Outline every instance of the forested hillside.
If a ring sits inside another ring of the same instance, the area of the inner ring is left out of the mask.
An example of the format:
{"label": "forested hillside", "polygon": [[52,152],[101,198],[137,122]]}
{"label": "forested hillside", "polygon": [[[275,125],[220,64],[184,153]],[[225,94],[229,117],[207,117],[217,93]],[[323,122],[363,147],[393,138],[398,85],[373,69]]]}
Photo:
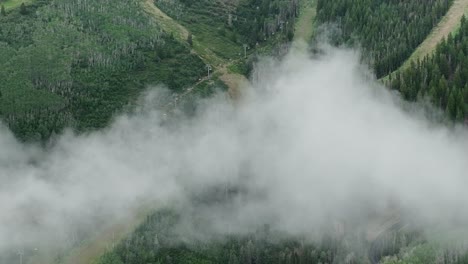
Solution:
{"label": "forested hillside", "polygon": [[416,63],[413,62],[410,67],[402,72],[398,72],[394,75],[390,76],[390,82],[393,89],[399,90],[406,100],[413,101],[425,97],[429,97],[435,106],[439,107],[445,111],[450,119],[458,121],[463,121],[467,115],[468,111],[468,23],[464,16],[461,22],[461,28],[455,36],[449,35],[448,38],[438,45],[433,55],[427,57]]}
{"label": "forested hillside", "polygon": [[374,241],[368,242],[358,233],[338,234],[333,230],[329,230],[329,236],[325,236],[321,241],[312,243],[305,238],[292,237],[270,229],[268,225],[248,235],[213,236],[209,242],[190,238],[192,231],[185,226],[187,218],[191,219],[191,223],[196,230],[205,230],[211,221],[198,214],[196,209],[188,216],[186,211],[183,215],[171,209],[164,209],[150,215],[142,225],[113,249],[101,257],[97,264],[138,264],[143,263],[166,264],[183,264],[187,263],[208,264],[292,264],[344,263],[349,264],[374,263],[380,262],[387,264],[399,263],[404,264],[424,263],[468,264],[468,254],[464,254],[459,251],[447,249],[426,242],[424,236],[418,231],[395,230],[387,232]]}
{"label": "forested hillside", "polygon": [[[292,239],[271,230],[267,226],[249,235],[243,236],[239,235],[213,237],[210,242],[193,240],[182,242],[190,234],[185,234],[178,229],[183,220],[182,215],[172,210],[165,209],[153,214],[130,236],[123,241],[112,251],[104,255],[100,260],[99,264],[111,264],[124,263],[128,264],[147,263],[195,263],[216,264],[220,263],[231,264],[240,264],[255,263],[259,264],[302,263],[326,263],[343,262],[347,254],[344,243],[330,237],[324,238],[319,245],[308,242],[304,239]],[[198,220],[194,225],[200,230],[206,229],[209,222],[194,211],[189,217]],[[361,256],[347,257],[356,263],[362,263],[365,253],[360,251]],[[353,247],[357,247],[356,243]]]}
{"label": "forested hillside", "polygon": [[[325,240],[322,247],[318,247],[299,240],[289,240],[279,241],[271,234],[267,227],[251,235],[243,237],[235,236],[215,239],[211,242],[195,241],[187,243],[181,242],[184,234],[177,230],[181,216],[170,210],[163,210],[148,217],[144,224],[112,251],[102,257],[99,264],[111,264],[124,263],[128,264],[147,263],[218,263],[233,264],[256,263],[260,264],[291,263],[332,263],[337,257],[337,243],[330,238]],[[198,223],[202,229],[206,223]]]}
{"label": "forested hillside", "polygon": [[366,59],[372,66],[378,78],[382,77],[396,70],[411,54],[414,50],[426,37],[452,4],[453,0],[374,0],[318,0],[317,7],[317,18],[320,23],[325,24],[332,23],[338,26],[339,33],[335,34],[333,39],[336,44],[357,45],[362,46]]}
{"label": "forested hillside", "polygon": [[[149,0],[186,34],[182,38],[163,25],[146,8],[144,0],[32,0],[13,5],[10,1],[7,9],[0,9],[0,120],[10,128],[17,137],[24,141],[42,142],[70,127],[79,133],[106,127],[115,115],[132,107],[144,89],[161,84],[167,86],[181,109],[194,107],[194,97],[210,96],[216,88],[228,89],[220,76],[232,74],[247,75],[256,58],[255,53],[262,48],[273,50],[275,46],[293,40],[295,22],[301,5],[300,0]],[[339,222],[320,241],[284,234],[266,224],[248,234],[224,235],[208,233],[213,237],[197,240],[186,226],[189,218],[191,227],[201,232],[210,230],[210,219],[206,219],[211,203],[221,206],[223,201],[209,197],[189,209],[170,208],[151,213],[135,231],[108,249],[94,264],[174,264],[178,263],[209,264],[274,264],[339,263],[354,264],[363,263],[406,264],[421,263],[468,264],[468,255],[465,250],[449,249],[429,243],[423,233],[409,223],[399,223],[384,230],[372,240],[366,238],[365,230],[354,230],[351,223]],[[405,100],[415,101],[427,98],[436,106],[445,111],[450,120],[462,122],[468,119],[468,21],[463,17],[459,31],[438,45],[433,54],[401,71],[391,74],[403,64],[448,10],[454,0],[317,0],[317,25],[333,25],[331,40],[337,45],[361,46],[364,58],[380,78],[389,74],[387,85],[400,92]],[[18,252],[12,250],[8,256],[0,256],[0,263],[17,261]],[[37,253],[30,249],[26,249],[25,260]],[[85,233],[76,244],[86,243]],[[65,256],[55,262],[67,261]],[[208,78],[207,68],[212,75]]]}
{"label": "forested hillside", "polygon": [[150,84],[164,83],[175,92],[193,84],[202,76],[206,75],[205,64],[195,55],[190,53],[190,49],[187,44],[178,42],[150,19],[148,15],[141,9],[139,1],[112,0],[108,1],[38,0],[33,4],[9,11],[0,16],[0,93],[0,115],[18,137],[31,140],[47,139],[51,134],[60,132],[64,127],[70,126],[80,130],[105,127],[113,115],[138,96],[139,92]]}
{"label": "forested hillside", "polygon": [[244,45],[251,49],[271,38],[292,39],[294,32],[294,20],[298,12],[299,4],[299,0],[288,0],[284,1],[274,0],[237,0],[233,1],[213,0],[155,0],[155,4],[162,10],[190,30],[198,40],[207,44],[220,57],[225,58],[234,59],[244,55]]}
{"label": "forested hillside", "polygon": [[[154,20],[142,7],[142,1],[95,1],[39,0],[15,9],[7,10],[0,15],[0,67],[6,70],[0,71],[0,116],[16,135],[23,140],[44,140],[68,127],[81,131],[105,127],[113,116],[138,97],[139,93],[149,85],[165,84],[176,93],[195,84],[207,74],[205,62],[191,51],[191,40],[183,41],[177,40]],[[258,44],[270,39],[282,41],[292,38],[295,18],[298,6],[297,0],[281,1],[173,1],[157,0],[157,5],[188,28],[195,36],[219,57],[225,59],[244,59],[244,49],[253,50]],[[200,83],[200,94],[205,94],[214,85],[224,85],[218,81]],[[231,69],[243,73],[247,73],[244,64],[240,61]]]}

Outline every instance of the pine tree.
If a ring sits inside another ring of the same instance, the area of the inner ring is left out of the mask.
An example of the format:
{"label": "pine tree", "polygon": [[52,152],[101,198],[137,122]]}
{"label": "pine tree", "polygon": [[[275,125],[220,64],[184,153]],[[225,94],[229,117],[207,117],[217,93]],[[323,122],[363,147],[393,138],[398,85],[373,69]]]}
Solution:
{"label": "pine tree", "polygon": [[189,33],[187,38],[187,42],[192,48],[193,44],[193,37],[191,33]]}
{"label": "pine tree", "polygon": [[452,91],[449,96],[448,99],[446,111],[450,118],[453,120],[456,118],[457,114],[457,106],[455,96],[455,92]]}
{"label": "pine tree", "polygon": [[3,16],[6,16],[6,11],[4,5],[2,5],[0,10],[0,14]]}
{"label": "pine tree", "polygon": [[26,15],[27,13],[27,9],[25,4],[23,2],[20,6],[20,11],[19,11],[21,15]]}
{"label": "pine tree", "polygon": [[228,264],[239,264],[239,261],[234,250],[232,248],[230,252],[229,260]]}
{"label": "pine tree", "polygon": [[443,77],[441,77],[439,81],[439,83],[437,87],[437,92],[436,96],[437,101],[437,105],[442,106],[443,106],[445,101],[446,101],[446,96],[448,92],[448,87],[447,80]]}

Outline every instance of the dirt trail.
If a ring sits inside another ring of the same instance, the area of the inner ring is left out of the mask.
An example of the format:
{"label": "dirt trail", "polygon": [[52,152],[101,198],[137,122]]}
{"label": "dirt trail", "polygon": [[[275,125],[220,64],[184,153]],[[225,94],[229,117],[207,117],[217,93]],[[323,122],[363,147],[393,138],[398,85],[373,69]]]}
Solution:
{"label": "dirt trail", "polygon": [[296,22],[295,28],[294,41],[302,40],[307,42],[312,38],[314,31],[314,23],[316,15],[316,10],[317,0],[301,0],[301,9],[300,14]]}
{"label": "dirt trail", "polygon": [[[196,36],[193,34],[193,47],[192,52],[197,55],[206,63],[211,65],[215,68],[213,74],[220,73],[220,78],[229,88],[229,93],[232,98],[238,98],[240,93],[239,88],[249,81],[244,76],[236,73],[229,73],[228,66],[234,62],[229,62],[217,56],[212,50],[198,42]],[[164,29],[172,33],[181,41],[186,41],[189,34],[189,31],[183,26],[166,14],[155,5],[153,0],[144,0],[143,5],[144,9],[153,16],[156,21],[161,24]],[[191,93],[194,89],[190,87],[178,97],[181,98]],[[205,77],[199,82],[197,84],[208,79]],[[304,0],[307,1],[316,1],[314,0]]]}
{"label": "dirt trail", "polygon": [[161,24],[164,29],[174,34],[175,37],[182,41],[186,41],[189,34],[189,32],[186,28],[175,21],[170,17],[159,9],[154,3],[153,0],[144,0],[142,3],[145,10],[153,16],[157,22]]}
{"label": "dirt trail", "polygon": [[419,56],[416,58],[421,58],[433,51],[438,44],[459,26],[461,18],[465,12],[468,6],[468,0],[455,0],[451,7],[446,14],[441,20],[431,33],[425,40],[417,49],[414,53]]}
{"label": "dirt trail", "polygon": [[103,254],[113,249],[113,247],[118,245],[123,239],[137,228],[145,219],[148,214],[152,211],[151,207],[141,207],[133,213],[129,213],[127,217],[109,219],[109,221],[106,226],[101,229],[79,245],[68,249],[59,247],[48,250],[44,250],[39,247],[38,253],[27,261],[28,264],[48,264],[52,263],[69,264],[87,264],[96,263]]}
{"label": "dirt trail", "polygon": [[[154,4],[154,0],[143,0],[142,3],[144,10],[149,13],[160,26],[166,31],[173,34],[178,40],[182,42],[186,42],[188,37],[190,33],[189,30],[169,16],[160,9]],[[220,58],[215,54],[209,48],[204,46],[200,44],[195,35],[192,35],[193,39],[192,38],[193,44],[192,52],[201,58],[205,63],[213,65],[219,65],[225,61]]]}
{"label": "dirt trail", "polygon": [[242,92],[242,87],[245,87],[249,82],[249,80],[243,75],[236,73],[230,73],[228,69],[228,64],[226,64],[219,70],[221,73],[220,79],[226,84],[229,88],[228,92],[231,98],[237,101],[237,100],[241,98]]}
{"label": "dirt trail", "polygon": [[[66,264],[87,264],[91,263],[104,253],[112,248],[112,244],[118,243],[123,238],[137,227],[142,221],[142,216],[140,215],[134,218],[123,221],[112,225],[107,229],[98,234],[96,240],[92,240],[87,244],[75,249],[66,259]],[[218,57],[207,47],[201,46],[196,40],[194,35],[194,48],[193,52],[199,56],[205,62],[217,67],[212,74],[220,73],[220,79],[228,85],[229,89],[229,93],[232,98],[237,99],[241,93],[240,87],[248,83],[247,78],[240,74],[229,72],[228,67],[236,61],[227,62]],[[186,41],[189,32],[186,28],[175,21],[154,5],[153,0],[144,0],[142,3],[145,10],[153,16],[156,21],[167,31],[173,33],[175,37],[182,41]],[[188,95],[194,91],[194,87],[190,87],[180,94],[176,100],[179,100],[183,97]],[[178,102],[174,100],[163,108],[169,108]],[[209,79],[207,76],[198,81],[194,86]],[[197,51],[202,50],[202,52]]]}
{"label": "dirt trail", "polygon": [[70,255],[66,259],[66,264],[88,264],[93,263],[99,259],[104,253],[113,249],[121,241],[134,230],[142,223],[144,218],[138,216],[128,219],[124,219],[112,225],[106,229],[96,235],[96,239],[92,240],[88,243],[72,251]]}
{"label": "dirt trail", "polygon": [[399,212],[395,210],[396,211],[391,210],[384,215],[383,215],[372,220],[369,224],[366,231],[366,237],[367,241],[372,241],[376,239],[381,235],[396,225],[401,222],[401,218]]}
{"label": "dirt trail", "polygon": [[407,68],[411,63],[412,61],[416,61],[425,57],[433,52],[438,44],[451,33],[455,31],[459,27],[462,15],[467,12],[468,8],[468,0],[455,0],[445,16],[441,20],[438,25],[434,28],[427,38],[423,41],[413,53],[410,57],[399,69],[400,70]]}

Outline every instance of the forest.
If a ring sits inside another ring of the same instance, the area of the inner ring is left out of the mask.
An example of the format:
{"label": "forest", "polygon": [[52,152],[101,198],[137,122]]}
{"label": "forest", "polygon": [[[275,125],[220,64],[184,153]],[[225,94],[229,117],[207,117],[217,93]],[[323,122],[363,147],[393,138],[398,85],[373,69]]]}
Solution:
{"label": "forest", "polygon": [[400,91],[405,100],[412,101],[422,100],[427,97],[436,107],[438,107],[444,111],[449,119],[459,122],[464,122],[468,112],[468,59],[466,54],[468,54],[468,23],[466,17],[462,17],[460,28],[456,34],[451,34],[439,44],[433,54],[426,57],[421,61],[416,62],[412,62],[409,68],[392,74],[389,79],[389,85],[394,89]]}
{"label": "forest", "polygon": [[0,116],[18,138],[29,141],[46,140],[52,135],[60,133],[66,126],[81,131],[105,127],[114,115],[137,98],[142,90],[146,89],[149,85],[164,84],[173,91],[177,92],[196,83],[200,77],[206,75],[205,65],[200,58],[191,53],[187,44],[179,42],[159,28],[141,8],[139,2],[122,0],[112,1],[40,0],[21,9],[14,9],[0,16],[0,67],[4,70],[0,71]]}
{"label": "forest", "polygon": [[331,39],[335,44],[356,47],[361,47],[365,55],[364,60],[371,65],[378,78],[384,77],[398,68],[411,54],[414,50],[426,37],[452,4],[453,0],[414,0],[410,1],[404,0],[336,0],[332,1],[326,0],[317,0],[317,19],[320,24],[333,25],[336,29],[331,34]]}
{"label": "forest", "polygon": [[[143,9],[140,1],[83,1],[61,0],[38,0],[15,9],[4,11],[0,15],[0,67],[5,70],[0,72],[0,115],[4,123],[23,141],[46,141],[52,136],[61,133],[64,128],[72,128],[78,132],[102,128],[109,124],[113,117],[135,101],[141,92],[151,86],[163,84],[176,93],[194,85],[207,74],[204,61],[191,51],[190,43],[178,41],[165,29],[160,27]],[[259,42],[272,38],[281,42],[292,37],[293,22],[297,11],[297,0],[283,1],[243,1],[234,6],[220,1],[173,1],[159,0],[155,3],[169,14],[181,20],[197,37],[199,41],[206,43],[219,57],[226,59],[243,59],[244,44],[248,50],[253,50]],[[204,82],[200,89],[210,91],[213,85],[226,87],[221,81]],[[242,61],[236,64],[239,72],[244,74],[249,71]],[[254,23],[255,31],[250,30]],[[220,15],[213,16],[213,12]]]}
{"label": "forest", "polygon": [[275,42],[287,40],[291,40],[294,34],[294,23],[299,7],[298,0],[238,0],[232,1],[214,0],[155,0],[155,4],[162,10],[190,30],[196,36],[198,40],[204,43],[208,46],[220,57],[227,59],[236,59],[244,56],[244,44],[249,49],[253,49],[258,45],[268,41]]}
{"label": "forest", "polygon": [[209,224],[209,220],[200,215],[196,209],[188,213],[179,213],[173,209],[161,209],[147,217],[143,224],[138,227],[133,233],[101,257],[97,264],[137,264],[141,263],[164,264],[180,264],[184,263],[201,264],[302,264],[335,263],[358,264],[367,263],[371,260],[385,264],[413,264],[417,263],[426,264],[468,264],[468,254],[454,249],[444,248],[426,241],[423,234],[419,231],[397,230],[387,232],[373,242],[366,241],[363,234],[358,232],[342,235],[331,229],[320,241],[312,242],[303,237],[293,237],[271,229],[268,224],[247,235],[240,235],[214,236],[208,241],[186,239],[191,235],[180,231],[180,225],[185,217],[197,222],[192,225],[198,230],[206,229]]}
{"label": "forest", "polygon": [[[106,127],[115,115],[132,108],[143,90],[164,84],[174,96],[197,84],[194,96],[181,100],[181,106],[191,110],[197,97],[211,96],[216,89],[227,90],[227,85],[215,77],[213,81],[203,80],[206,75],[206,62],[192,50],[192,35],[183,43],[151,18],[138,1],[120,0],[36,0],[12,9],[0,9],[0,118],[20,140],[30,142],[44,142],[70,128],[77,132],[86,132]],[[429,264],[468,264],[468,253],[431,244],[417,228],[403,228],[386,232],[373,241],[366,240],[363,233],[338,234],[333,230],[319,241],[312,242],[304,237],[293,237],[272,229],[266,224],[247,235],[216,236],[208,242],[204,240],[186,240],[187,234],[182,233],[178,227],[185,218],[196,219],[198,228],[208,228],[210,222],[197,214],[197,209],[183,213],[171,207],[151,213],[137,229],[98,259],[96,264],[168,264],[185,263],[208,264],[212,263],[243,264],[367,263],[400,264],[420,263]],[[445,113],[445,118],[459,123],[466,122],[468,115],[468,20],[463,16],[460,29],[438,45],[434,53],[400,71],[395,72],[427,36],[448,10],[454,0],[317,0],[317,26],[331,28],[331,41],[338,46],[360,47],[364,55],[363,60],[370,65],[377,78],[388,76],[386,85],[400,93],[405,100],[412,102],[428,100]],[[272,46],[292,40],[294,33],[294,24],[300,9],[300,0],[154,0],[155,5],[189,30],[197,40],[209,47],[216,55],[227,61],[242,60],[237,64],[231,64],[231,70],[244,74],[250,72],[243,63],[245,49],[252,50],[261,45]],[[17,259],[16,252],[6,260]]]}
{"label": "forest", "polygon": [[[366,241],[362,233],[349,234],[345,236],[327,236],[318,242],[310,242],[303,238],[287,236],[269,229],[268,224],[247,236],[238,235],[223,237],[206,242],[202,241],[181,242],[185,236],[175,231],[182,215],[170,209],[154,212],[133,234],[125,239],[113,249],[101,257],[99,264],[120,263],[197,263],[259,264],[264,263],[292,264],[315,263],[356,263],[411,264],[415,263],[434,264],[468,264],[468,253],[434,244],[427,241],[423,233],[411,228],[392,230],[388,231],[372,242]],[[363,59],[370,61],[378,77],[382,77],[396,70],[408,57],[445,13],[452,2],[448,1],[359,1],[319,1],[318,6],[320,24],[337,23],[342,30],[341,34],[334,35],[333,39],[337,45],[361,45],[372,57]],[[446,112],[448,118],[455,121],[463,121],[466,116],[468,101],[468,45],[468,23],[464,17],[458,32],[444,40],[431,55],[418,62],[415,62],[406,70],[390,75],[387,83],[391,88],[399,91],[405,100],[412,101],[422,100],[426,98]],[[191,6],[196,4],[181,0],[181,5]],[[200,219],[195,215],[190,215],[189,219]],[[231,23],[219,20],[219,24]],[[199,228],[204,223],[196,223]]]}

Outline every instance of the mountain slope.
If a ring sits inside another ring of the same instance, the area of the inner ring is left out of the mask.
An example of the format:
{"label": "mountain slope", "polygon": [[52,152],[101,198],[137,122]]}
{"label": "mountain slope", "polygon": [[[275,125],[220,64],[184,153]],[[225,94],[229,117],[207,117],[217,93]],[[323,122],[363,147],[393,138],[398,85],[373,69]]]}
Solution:
{"label": "mountain slope", "polygon": [[[242,84],[247,82],[245,76],[234,72],[230,72],[227,70],[229,66],[236,63],[220,57],[213,52],[209,46],[199,41],[198,37],[191,32],[185,27],[170,17],[155,5],[154,0],[145,0],[144,3],[145,10],[152,14],[153,17],[164,29],[173,34],[181,41],[187,41],[190,34],[192,38],[192,52],[197,55],[208,65],[215,71],[211,73],[217,78],[221,79],[229,88],[230,93],[233,95],[238,93],[238,89]],[[182,96],[186,96],[195,89],[189,88]],[[204,80],[200,80],[199,84]]]}
{"label": "mountain slope", "polygon": [[389,82],[391,87],[401,92],[403,98],[409,101],[416,101],[426,97],[430,99],[434,105],[444,111],[448,119],[460,122],[465,122],[468,111],[468,61],[467,57],[468,51],[468,23],[465,17],[462,17],[459,31],[455,36],[450,35],[440,43],[436,47],[433,54],[429,54],[420,61],[416,62],[412,61],[408,67],[389,76]]}
{"label": "mountain slope", "polygon": [[[276,43],[284,41],[284,36],[292,30],[293,20],[296,8],[296,0],[282,1],[253,1],[249,0],[237,1],[173,1],[161,0],[153,1],[149,0],[144,2],[146,9],[152,13],[155,20],[182,41],[187,41],[189,35],[191,36],[192,52],[197,55],[208,65],[213,69],[213,76],[228,85],[231,96],[236,97],[240,94],[239,88],[247,81],[244,74],[247,74],[246,65],[248,61],[247,55],[274,47]],[[280,18],[292,21],[288,27],[284,20],[281,26],[275,21]],[[256,21],[257,13],[266,16],[264,23]],[[189,94],[193,89],[189,88],[184,95]],[[269,5],[274,5],[274,9],[268,8]],[[261,28],[263,24],[267,25],[266,29]],[[269,30],[266,34],[263,30]],[[274,13],[277,17],[273,18]],[[264,8],[266,2],[267,8]],[[254,29],[250,30],[252,25]]]}
{"label": "mountain slope", "polygon": [[364,58],[372,67],[378,78],[385,76],[400,67],[430,32],[448,10],[454,0],[414,0],[410,1],[404,0],[387,1],[383,0],[338,0],[334,1],[318,0],[317,7],[317,19],[320,24],[331,24],[336,25],[336,30],[332,31],[332,39],[335,44],[362,48]]}
{"label": "mountain slope", "polygon": [[24,15],[16,11],[7,12],[6,16],[0,16],[1,27],[0,32],[0,67],[7,70],[0,71],[0,117],[18,137],[24,140],[46,140],[53,134],[60,133],[66,126],[80,131],[105,127],[114,115],[137,99],[141,91],[152,85],[163,84],[176,93],[194,84],[206,74],[205,65],[202,60],[190,52],[188,45],[161,31],[161,26],[151,21],[150,17],[142,11],[139,1],[98,1],[38,0],[26,7],[27,11]]}
{"label": "mountain slope", "polygon": [[460,20],[463,15],[467,13],[468,9],[468,0],[454,0],[454,2],[446,14],[428,36],[418,47],[412,54],[408,60],[398,69],[402,70],[410,66],[411,62],[421,60],[428,55],[434,52],[435,49],[438,44],[451,33],[454,33],[460,26]]}

